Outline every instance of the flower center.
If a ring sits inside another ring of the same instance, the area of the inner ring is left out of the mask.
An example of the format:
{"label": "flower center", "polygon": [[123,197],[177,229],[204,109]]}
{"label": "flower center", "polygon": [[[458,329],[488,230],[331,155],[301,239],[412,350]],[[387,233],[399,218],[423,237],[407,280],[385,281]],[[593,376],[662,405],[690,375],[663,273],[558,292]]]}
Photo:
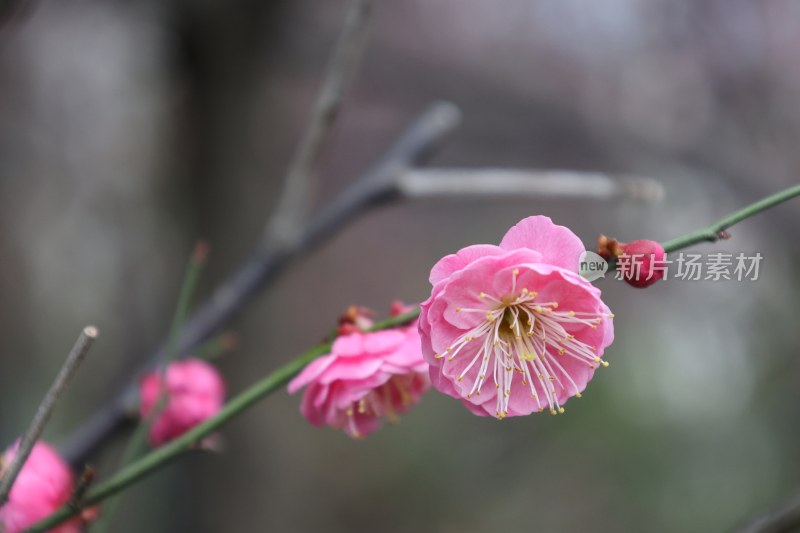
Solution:
{"label": "flower center", "polygon": [[[482,313],[484,317],[477,326],[461,336],[441,354],[436,355],[437,360],[446,356],[447,362],[459,357],[470,358],[456,379],[460,383],[470,371],[477,366],[472,386],[466,398],[480,394],[490,370],[497,392],[496,418],[501,419],[508,415],[508,407],[515,371],[522,377],[516,382],[530,389],[531,397],[536,400],[539,412],[547,406],[552,414],[563,413],[564,409],[559,400],[559,389],[581,398],[579,387],[558,359],[572,358],[594,369],[609,364],[597,355],[597,348],[577,339],[575,335],[586,328],[596,329],[604,317],[613,318],[612,314],[559,310],[559,301],[540,301],[537,293],[524,288],[517,289],[518,269],[514,269],[511,292],[498,299],[483,292],[478,295],[479,300],[486,303],[486,307],[481,309],[456,308],[456,312]],[[476,344],[477,350],[464,349]]]}
{"label": "flower center", "polygon": [[396,375],[389,379],[386,383],[371,390],[359,400],[353,402],[345,411],[348,418],[347,424],[353,437],[358,438],[362,436],[357,427],[355,419],[356,414],[368,417],[386,417],[390,423],[398,422],[397,410],[404,411],[412,404],[412,390],[419,378],[413,374]]}

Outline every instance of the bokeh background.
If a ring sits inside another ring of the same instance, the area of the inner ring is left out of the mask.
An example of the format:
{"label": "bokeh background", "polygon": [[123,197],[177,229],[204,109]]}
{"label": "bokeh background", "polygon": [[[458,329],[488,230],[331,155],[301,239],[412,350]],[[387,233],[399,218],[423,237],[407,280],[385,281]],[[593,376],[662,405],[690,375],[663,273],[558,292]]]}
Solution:
{"label": "bokeh background", "polygon": [[[529,214],[545,214],[572,228],[591,248],[599,232],[625,239],[670,239],[796,181],[800,163],[800,5],[794,2],[698,1],[379,0],[368,50],[319,168],[314,203],[322,206],[377,158],[404,126],[433,100],[448,99],[463,109],[464,122],[432,166],[564,168],[647,175],[662,181],[666,195],[659,205],[632,202],[459,200],[406,203],[371,212],[293,265],[230,325],[240,334],[241,348],[219,362],[233,394],[321,338],[346,306],[356,302],[385,312],[392,298],[416,302],[427,297],[429,267],[441,256],[469,243],[496,242],[510,225]],[[600,283],[616,321],[617,340],[607,353],[611,367],[598,373],[581,401],[571,400],[564,416],[543,415],[499,421],[474,417],[451,399],[433,392],[398,424],[356,443],[337,431],[311,428],[298,413],[299,398],[277,393],[224,429],[225,453],[189,457],[132,489],[120,505],[114,532],[325,531],[709,532],[729,530],[793,494],[800,485],[800,374],[797,307],[800,204],[795,201],[734,228],[732,240],[713,245],[713,251],[763,254],[758,282],[670,282],[640,291],[609,279]],[[45,434],[59,443],[98,406],[107,402],[166,333],[186,260],[195,240],[206,238],[213,248],[202,295],[236,268],[256,243],[280,189],[282,175],[305,123],[346,7],[345,1],[188,1],[59,0],[34,2],[3,23],[0,44],[0,443],[9,443],[22,431],[81,327],[94,322],[103,333]],[[110,473],[120,441],[96,460],[102,473]]]}

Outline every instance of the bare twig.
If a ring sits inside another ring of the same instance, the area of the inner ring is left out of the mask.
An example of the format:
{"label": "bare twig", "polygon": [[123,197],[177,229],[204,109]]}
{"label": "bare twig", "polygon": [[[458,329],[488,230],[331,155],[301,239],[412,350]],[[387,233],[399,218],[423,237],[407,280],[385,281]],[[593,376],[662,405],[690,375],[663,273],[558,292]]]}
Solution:
{"label": "bare twig", "polygon": [[4,475],[0,479],[0,507],[7,501],[13,485],[18,475],[49,420],[52,413],[63,392],[77,369],[85,357],[98,334],[97,328],[88,325],[83,330],[60,370],[56,378],[39,406],[35,415],[28,429],[22,438],[15,455]]}
{"label": "bare twig", "polygon": [[309,200],[313,168],[318,160],[324,141],[335,121],[348,83],[356,69],[366,41],[374,0],[351,0],[336,48],[330,60],[326,75],[312,111],[311,119],[289,165],[284,183],[284,189],[264,234],[265,244],[268,249],[291,246],[301,237],[309,208]]}
{"label": "bare twig", "polygon": [[[348,223],[371,208],[401,196],[397,186],[398,178],[408,169],[421,163],[438,148],[460,122],[460,111],[451,103],[437,103],[422,114],[400,137],[377,164],[320,211],[311,221],[297,240],[289,246],[269,251],[260,245],[245,263],[213,293],[211,298],[199,307],[186,322],[177,344],[177,353],[184,354],[198,346],[217,332],[223,326],[270,281],[274,280],[288,263],[338,232]],[[109,436],[125,423],[129,411],[135,410],[137,400],[135,384],[131,384],[120,396],[78,429],[63,451],[72,464],[79,465]],[[153,356],[147,369],[160,360],[165,349],[161,347]]]}
{"label": "bare twig", "polygon": [[779,508],[773,510],[768,513],[753,520],[746,526],[738,530],[738,533],[790,533],[800,530],[800,493]]}
{"label": "bare twig", "polygon": [[508,169],[498,168],[474,169],[446,169],[426,168],[409,170],[400,178],[398,186],[402,194],[407,198],[449,197],[453,198],[470,197],[487,197],[578,198],[603,199],[630,198],[643,201],[659,201],[663,196],[663,188],[660,183],[650,178],[631,176],[618,176],[595,172],[585,172],[562,170]]}

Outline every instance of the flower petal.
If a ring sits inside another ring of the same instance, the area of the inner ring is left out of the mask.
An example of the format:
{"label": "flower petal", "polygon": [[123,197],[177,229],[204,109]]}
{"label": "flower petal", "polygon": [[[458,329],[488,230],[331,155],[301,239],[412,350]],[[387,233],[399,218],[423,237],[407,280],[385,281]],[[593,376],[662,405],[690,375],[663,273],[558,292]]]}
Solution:
{"label": "flower petal", "polygon": [[574,272],[578,271],[580,255],[585,251],[585,247],[579,238],[570,230],[566,227],[554,224],[550,218],[545,216],[532,216],[522,220],[507,232],[500,243],[500,247],[509,250],[521,248],[529,248],[542,254],[542,262],[558,266]]}

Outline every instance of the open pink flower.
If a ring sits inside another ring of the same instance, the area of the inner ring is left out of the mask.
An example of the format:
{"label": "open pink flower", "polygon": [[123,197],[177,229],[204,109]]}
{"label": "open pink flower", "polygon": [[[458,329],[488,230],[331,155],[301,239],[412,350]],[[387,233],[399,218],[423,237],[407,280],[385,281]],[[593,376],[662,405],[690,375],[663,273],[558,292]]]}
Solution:
{"label": "open pink flower", "polygon": [[473,245],[441,259],[431,270],[432,295],[422,305],[419,321],[423,354],[430,367],[431,382],[439,391],[459,399],[475,414],[500,418],[523,415],[548,408],[552,414],[563,412],[563,405],[569,397],[580,396],[598,365],[608,366],[602,358],[604,350],[613,340],[612,314],[600,298],[600,291],[578,275],[579,258],[584,249],[580,240],[567,228],[553,224],[548,217],[537,216],[524,219],[506,233],[500,245]]}
{"label": "open pink flower", "polygon": [[[74,479],[72,471],[53,448],[43,442],[37,442],[18,476],[10,493],[8,502],[0,508],[0,529],[6,533],[18,533],[30,527],[55,511],[70,500],[73,489]],[[80,533],[84,521],[79,517],[50,530],[55,533]],[[0,458],[0,478],[3,474],[16,455],[18,444],[14,444]]]}
{"label": "open pink flower", "polygon": [[[418,330],[416,322],[408,326],[373,332],[358,331],[341,335],[334,341],[330,354],[317,358],[289,383],[288,390],[293,393],[308,385],[301,403],[301,413],[315,426],[327,425],[343,430],[352,438],[361,438],[380,428],[382,417],[394,421],[397,415],[407,412],[429,387],[427,363],[422,358]],[[393,314],[400,314],[404,309],[394,305]]]}
{"label": "open pink flower", "polygon": [[[215,415],[224,404],[225,384],[215,367],[202,360],[191,358],[171,363],[167,367],[165,375],[167,400],[163,409],[152,423],[149,435],[150,443],[154,446],[160,445],[182,434],[196,425]],[[141,399],[140,410],[142,418],[146,419],[157,404],[162,391],[162,377],[160,372],[151,372],[140,381],[140,395]]]}

